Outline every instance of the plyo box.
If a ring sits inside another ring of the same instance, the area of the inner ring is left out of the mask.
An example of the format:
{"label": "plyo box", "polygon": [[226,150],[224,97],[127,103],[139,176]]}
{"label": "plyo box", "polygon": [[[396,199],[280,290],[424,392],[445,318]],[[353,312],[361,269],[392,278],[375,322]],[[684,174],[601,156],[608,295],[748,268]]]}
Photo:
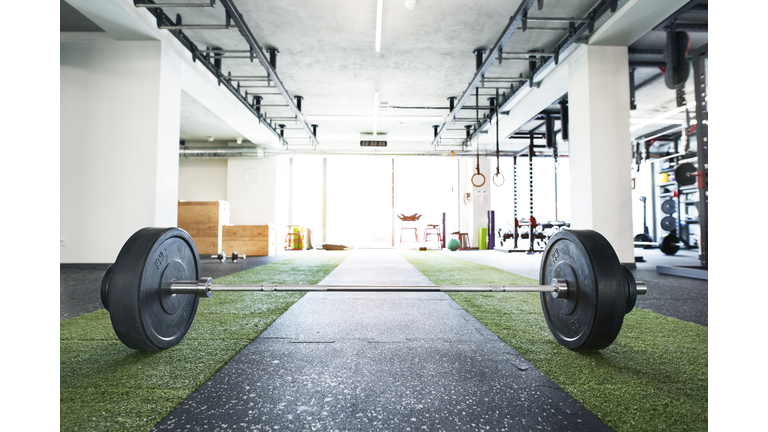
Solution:
{"label": "plyo box", "polygon": [[217,254],[222,251],[222,227],[229,223],[230,207],[228,201],[219,200],[207,202],[187,201],[179,201],[178,212],[178,227],[188,232],[195,243],[199,254]]}
{"label": "plyo box", "polygon": [[276,254],[276,231],[274,225],[269,224],[265,225],[225,225],[223,228],[223,249],[227,255],[235,251],[240,255],[251,256],[270,256]]}

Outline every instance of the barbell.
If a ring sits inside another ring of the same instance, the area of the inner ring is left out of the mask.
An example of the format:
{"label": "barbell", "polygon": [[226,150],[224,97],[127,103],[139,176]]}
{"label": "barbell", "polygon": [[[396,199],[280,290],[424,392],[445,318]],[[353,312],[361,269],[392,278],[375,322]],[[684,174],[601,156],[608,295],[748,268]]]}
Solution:
{"label": "barbell", "polygon": [[646,293],[648,287],[642,282],[636,281],[628,268],[622,265],[610,244],[601,234],[590,230],[562,230],[551,237],[543,253],[539,276],[540,285],[524,286],[471,286],[449,285],[438,286],[334,285],[218,285],[210,278],[200,276],[200,260],[194,242],[187,232],[179,228],[143,228],[130,237],[102,278],[101,295],[104,307],[109,311],[111,323],[118,338],[128,347],[139,350],[158,350],[170,348],[181,341],[191,326],[200,298],[209,298],[214,291],[316,291],[339,292],[538,292],[547,324],[557,342],[569,349],[579,351],[603,349],[611,345],[621,330],[624,315],[633,309],[637,296]]}

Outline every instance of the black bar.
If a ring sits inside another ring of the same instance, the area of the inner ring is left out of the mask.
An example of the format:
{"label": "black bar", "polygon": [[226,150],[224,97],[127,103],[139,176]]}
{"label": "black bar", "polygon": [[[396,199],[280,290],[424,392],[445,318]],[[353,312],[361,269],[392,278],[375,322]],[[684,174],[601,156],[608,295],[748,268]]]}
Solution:
{"label": "black bar", "polygon": [[569,138],[569,121],[568,102],[566,98],[562,98],[559,103],[560,107],[561,132],[562,140],[567,142]]}
{"label": "black bar", "polygon": [[555,142],[554,121],[552,115],[547,113],[545,116],[545,127],[546,147],[551,149],[555,146]]}

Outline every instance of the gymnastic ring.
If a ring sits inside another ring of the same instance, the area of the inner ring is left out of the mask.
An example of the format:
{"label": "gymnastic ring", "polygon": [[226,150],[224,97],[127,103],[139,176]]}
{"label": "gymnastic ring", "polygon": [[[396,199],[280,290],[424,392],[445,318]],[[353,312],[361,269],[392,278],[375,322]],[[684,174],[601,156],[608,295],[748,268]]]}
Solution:
{"label": "gymnastic ring", "polygon": [[[493,182],[496,186],[500,186],[504,184],[505,179],[503,175],[499,173],[496,173],[493,177]],[[501,176],[501,184],[498,184],[496,181],[497,176]]]}
{"label": "gymnastic ring", "polygon": [[[478,187],[476,188],[482,187],[485,183],[486,179],[485,176],[481,173],[475,173],[472,177],[471,179],[473,186]],[[478,175],[482,177],[482,183],[478,184],[475,184],[474,178]]]}

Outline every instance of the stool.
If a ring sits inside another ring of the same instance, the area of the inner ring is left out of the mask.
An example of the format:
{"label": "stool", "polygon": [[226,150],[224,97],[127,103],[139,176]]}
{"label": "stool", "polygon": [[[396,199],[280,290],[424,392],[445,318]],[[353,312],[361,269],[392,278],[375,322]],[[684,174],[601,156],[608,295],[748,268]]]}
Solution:
{"label": "stool", "polygon": [[424,242],[425,246],[429,242],[428,237],[430,235],[437,235],[438,249],[442,249],[442,240],[441,231],[438,225],[428,224],[424,231]]}
{"label": "stool", "polygon": [[460,244],[459,250],[470,250],[471,248],[470,241],[468,235],[468,233],[458,233]]}
{"label": "stool", "polygon": [[400,241],[402,244],[403,238],[403,231],[406,230],[413,230],[413,231],[415,238],[415,242],[419,242],[418,232],[418,228],[416,227],[405,227],[401,226],[401,232]]}

